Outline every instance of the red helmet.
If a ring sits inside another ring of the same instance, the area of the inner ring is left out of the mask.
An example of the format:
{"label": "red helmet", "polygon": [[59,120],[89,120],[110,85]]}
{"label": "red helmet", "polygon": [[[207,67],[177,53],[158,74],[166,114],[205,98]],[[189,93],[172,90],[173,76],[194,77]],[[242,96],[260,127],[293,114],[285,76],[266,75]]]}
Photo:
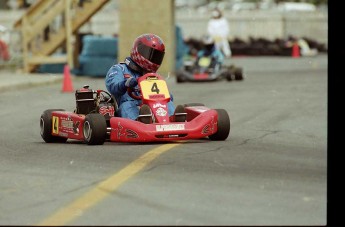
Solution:
{"label": "red helmet", "polygon": [[137,64],[144,70],[148,72],[156,72],[160,66],[164,57],[165,51],[165,46],[162,39],[158,36],[153,34],[144,34],[140,36],[135,39],[130,55],[132,60]]}

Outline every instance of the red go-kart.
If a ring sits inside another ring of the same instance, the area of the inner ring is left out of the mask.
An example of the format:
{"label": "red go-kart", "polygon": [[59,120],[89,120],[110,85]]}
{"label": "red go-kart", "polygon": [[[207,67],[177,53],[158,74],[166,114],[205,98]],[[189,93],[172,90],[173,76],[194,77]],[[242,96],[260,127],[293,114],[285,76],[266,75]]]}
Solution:
{"label": "red go-kart", "polygon": [[91,145],[102,145],[105,141],[120,142],[144,142],[167,141],[195,139],[199,139],[207,137],[211,140],[226,140],[230,132],[230,119],[225,109],[211,109],[200,103],[191,103],[183,105],[185,111],[176,113],[172,116],[168,116],[168,103],[170,100],[170,94],[166,82],[159,74],[153,73],[148,73],[138,79],[139,93],[129,89],[127,91],[131,97],[142,100],[142,105],[148,105],[151,115],[147,115],[151,119],[150,123],[144,123],[140,121],[122,118],[117,115],[117,104],[114,97],[104,90],[92,90],[87,86],[77,90],[75,94],[76,100],[76,108],[73,112],[69,112],[62,109],[50,109],[43,112],[40,118],[40,133],[44,141],[48,143],[57,142],[65,142],[69,139],[79,140]]}

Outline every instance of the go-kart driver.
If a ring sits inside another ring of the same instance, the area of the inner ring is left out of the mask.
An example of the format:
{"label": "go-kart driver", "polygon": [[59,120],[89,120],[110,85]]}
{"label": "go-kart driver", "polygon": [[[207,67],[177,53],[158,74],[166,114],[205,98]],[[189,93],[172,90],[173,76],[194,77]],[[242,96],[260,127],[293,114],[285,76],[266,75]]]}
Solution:
{"label": "go-kart driver", "polygon": [[[107,73],[105,83],[107,89],[116,99],[118,106],[117,113],[119,117],[128,118],[134,120],[144,121],[141,119],[150,114],[152,116],[150,108],[146,105],[142,105],[139,111],[139,107],[141,104],[141,100],[132,99],[127,92],[127,88],[134,88],[138,86],[137,78],[147,73],[155,73],[160,66],[163,60],[165,52],[165,46],[162,39],[158,36],[154,34],[144,34],[137,37],[134,42],[129,57],[126,57],[124,62],[119,63],[112,66]],[[168,103],[168,112],[169,116],[174,115],[175,108],[173,102],[173,97],[170,93],[171,100]],[[184,106],[178,105],[175,112],[184,112]],[[146,124],[152,122],[144,120]]]}
{"label": "go-kart driver", "polygon": [[198,64],[199,60],[203,57],[211,57],[211,62],[209,66],[210,69],[214,69],[216,66],[220,68],[224,61],[224,56],[221,51],[217,48],[216,47],[213,38],[210,36],[207,35],[202,37],[202,41],[204,46],[204,48],[198,51],[197,55],[196,64]]}

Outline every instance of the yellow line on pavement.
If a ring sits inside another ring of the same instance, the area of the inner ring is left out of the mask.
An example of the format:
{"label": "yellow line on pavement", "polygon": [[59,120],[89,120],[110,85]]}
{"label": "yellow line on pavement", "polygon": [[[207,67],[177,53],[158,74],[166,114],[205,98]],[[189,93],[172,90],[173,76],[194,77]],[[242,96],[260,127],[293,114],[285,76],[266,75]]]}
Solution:
{"label": "yellow line on pavement", "polygon": [[160,155],[169,150],[179,145],[179,143],[175,143],[171,144],[166,144],[158,147],[146,153],[115,174],[100,183],[93,189],[83,195],[77,199],[69,205],[61,209],[55,213],[38,224],[44,226],[60,226],[64,225],[69,222],[81,215],[89,208],[93,206],[102,200],[121,186],[125,182],[136,174],[146,166],[152,161]]}

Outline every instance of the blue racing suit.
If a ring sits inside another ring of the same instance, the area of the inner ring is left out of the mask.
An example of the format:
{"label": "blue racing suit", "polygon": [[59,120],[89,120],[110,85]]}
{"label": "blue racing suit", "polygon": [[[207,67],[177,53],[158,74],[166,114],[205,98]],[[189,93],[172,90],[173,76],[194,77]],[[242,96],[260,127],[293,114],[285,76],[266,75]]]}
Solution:
{"label": "blue racing suit", "polygon": [[[108,91],[115,97],[118,107],[117,113],[119,117],[128,118],[134,120],[136,120],[139,114],[139,107],[142,103],[141,100],[136,100],[129,96],[127,92],[127,88],[125,84],[127,79],[131,77],[137,78],[143,75],[142,74],[130,68],[127,63],[131,61],[131,64],[135,64],[128,56],[126,59],[126,63],[119,63],[112,66],[107,73],[105,80],[105,84]],[[168,104],[168,112],[169,116],[173,115],[175,108],[173,102],[173,97],[170,93],[170,100]]]}
{"label": "blue racing suit", "polygon": [[217,64],[222,65],[224,61],[224,56],[221,51],[214,46],[211,50],[203,49],[198,51],[197,55],[197,59],[201,59],[199,58],[206,56],[211,56],[212,58],[212,62],[210,67],[212,68]]}

